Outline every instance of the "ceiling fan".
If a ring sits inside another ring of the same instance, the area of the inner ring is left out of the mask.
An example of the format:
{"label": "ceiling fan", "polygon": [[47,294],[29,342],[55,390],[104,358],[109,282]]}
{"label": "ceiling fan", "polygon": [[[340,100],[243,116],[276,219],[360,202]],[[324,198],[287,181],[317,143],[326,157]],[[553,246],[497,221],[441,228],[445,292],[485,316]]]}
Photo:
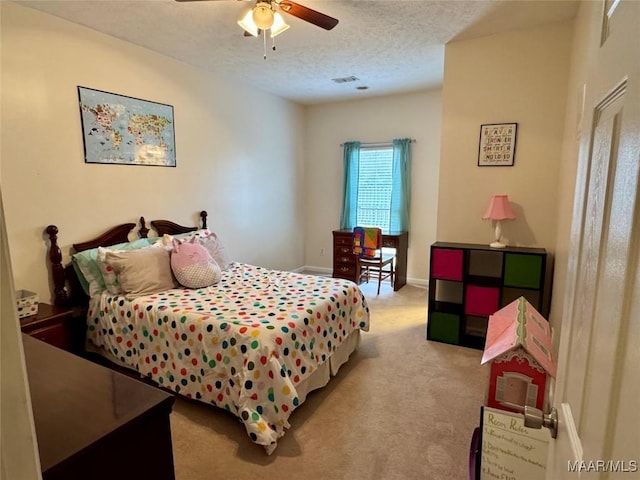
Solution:
{"label": "ceiling fan", "polygon": [[[289,28],[282,17],[279,12],[283,12],[315,25],[326,30],[330,30],[338,24],[338,20],[334,18],[290,0],[257,0],[255,6],[240,19],[238,23],[245,31],[254,36],[258,36],[261,31],[270,30],[270,34],[272,38]],[[206,1],[208,0],[175,0],[179,2]]]}

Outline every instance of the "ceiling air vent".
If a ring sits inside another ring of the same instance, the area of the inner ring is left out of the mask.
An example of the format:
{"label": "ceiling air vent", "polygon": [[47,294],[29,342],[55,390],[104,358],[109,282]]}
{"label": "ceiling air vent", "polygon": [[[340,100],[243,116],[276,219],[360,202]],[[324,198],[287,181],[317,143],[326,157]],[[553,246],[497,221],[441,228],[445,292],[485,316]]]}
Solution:
{"label": "ceiling air vent", "polygon": [[341,84],[342,83],[346,83],[353,82],[359,80],[357,77],[353,76],[349,76],[347,77],[337,78],[333,78],[332,80],[333,82]]}

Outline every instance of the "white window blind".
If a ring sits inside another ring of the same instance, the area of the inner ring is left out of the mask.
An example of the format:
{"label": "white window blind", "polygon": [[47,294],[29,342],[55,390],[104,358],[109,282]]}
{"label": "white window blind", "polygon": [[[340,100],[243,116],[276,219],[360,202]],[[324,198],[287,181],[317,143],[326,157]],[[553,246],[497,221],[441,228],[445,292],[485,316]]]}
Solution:
{"label": "white window blind", "polygon": [[358,178],[357,217],[357,224],[363,226],[379,227],[386,231],[390,230],[390,216],[392,184],[393,149],[391,145],[382,147],[365,147],[361,149],[360,156]]}

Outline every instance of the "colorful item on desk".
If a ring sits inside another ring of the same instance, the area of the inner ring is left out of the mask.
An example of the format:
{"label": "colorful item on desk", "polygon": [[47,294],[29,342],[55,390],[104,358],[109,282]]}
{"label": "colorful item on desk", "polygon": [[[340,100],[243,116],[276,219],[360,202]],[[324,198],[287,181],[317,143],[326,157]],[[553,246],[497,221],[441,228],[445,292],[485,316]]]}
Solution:
{"label": "colorful item on desk", "polygon": [[354,227],[354,244],[353,253],[362,257],[374,257],[381,243],[381,229],[377,227]]}

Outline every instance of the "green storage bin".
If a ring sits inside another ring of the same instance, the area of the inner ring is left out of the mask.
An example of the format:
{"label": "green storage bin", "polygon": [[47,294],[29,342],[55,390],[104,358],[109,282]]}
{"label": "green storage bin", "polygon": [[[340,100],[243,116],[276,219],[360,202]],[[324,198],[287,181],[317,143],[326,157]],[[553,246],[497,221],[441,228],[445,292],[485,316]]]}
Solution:
{"label": "green storage bin", "polygon": [[460,338],[460,324],[461,320],[459,315],[439,312],[431,312],[429,317],[428,332],[427,340],[433,340],[455,344],[459,344]]}
{"label": "green storage bin", "polygon": [[540,288],[543,273],[542,269],[543,261],[543,255],[516,254],[508,253],[505,256],[505,262],[504,285],[510,287],[515,287],[532,288],[536,289]]}

